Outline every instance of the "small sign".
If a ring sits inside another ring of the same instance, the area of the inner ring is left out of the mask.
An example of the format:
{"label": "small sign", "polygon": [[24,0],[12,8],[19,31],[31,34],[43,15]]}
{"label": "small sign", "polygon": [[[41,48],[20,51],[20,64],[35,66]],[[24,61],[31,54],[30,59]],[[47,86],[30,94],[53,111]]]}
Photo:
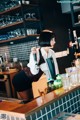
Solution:
{"label": "small sign", "polygon": [[0,114],[0,120],[6,120],[7,119],[7,115],[5,114]]}

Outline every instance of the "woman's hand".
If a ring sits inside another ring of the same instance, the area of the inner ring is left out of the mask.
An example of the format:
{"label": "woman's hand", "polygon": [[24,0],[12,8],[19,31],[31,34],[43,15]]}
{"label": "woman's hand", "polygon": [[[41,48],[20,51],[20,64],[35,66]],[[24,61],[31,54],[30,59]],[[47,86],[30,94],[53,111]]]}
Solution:
{"label": "woman's hand", "polygon": [[38,47],[39,48],[33,47],[32,46],[31,51],[33,54],[37,53],[37,50],[38,52],[40,48]]}
{"label": "woman's hand", "polygon": [[31,50],[31,51],[33,54],[37,53],[36,47],[32,47]]}

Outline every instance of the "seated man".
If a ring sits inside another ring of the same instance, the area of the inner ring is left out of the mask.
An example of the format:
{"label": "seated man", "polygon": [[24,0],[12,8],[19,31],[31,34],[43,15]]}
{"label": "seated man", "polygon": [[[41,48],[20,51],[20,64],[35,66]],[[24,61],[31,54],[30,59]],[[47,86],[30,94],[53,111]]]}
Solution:
{"label": "seated man", "polygon": [[32,82],[35,81],[37,81],[40,77],[42,75],[42,71],[41,71],[36,75],[32,75],[28,67],[26,66],[27,67],[23,66],[23,68],[21,68],[20,63],[17,63],[16,68],[18,69],[19,67],[19,70],[17,71],[19,71],[14,77],[12,81],[12,83],[15,89],[18,93],[23,101],[27,101],[26,102],[31,100],[32,99],[33,99]]}

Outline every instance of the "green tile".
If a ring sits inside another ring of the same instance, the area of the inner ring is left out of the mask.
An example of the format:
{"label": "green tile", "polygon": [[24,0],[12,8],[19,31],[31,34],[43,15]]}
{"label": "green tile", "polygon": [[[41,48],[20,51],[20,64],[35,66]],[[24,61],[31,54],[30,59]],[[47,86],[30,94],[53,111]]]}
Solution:
{"label": "green tile", "polygon": [[42,117],[44,118],[41,120],[47,120],[47,116],[46,115]]}
{"label": "green tile", "polygon": [[70,101],[67,102],[67,107],[71,106],[70,105]]}
{"label": "green tile", "polygon": [[66,109],[67,108],[67,104],[65,103],[64,105],[64,109]]}
{"label": "green tile", "polygon": [[41,116],[41,112],[39,111],[37,111],[37,117],[40,117]]}
{"label": "green tile", "polygon": [[[60,112],[63,112],[61,111],[65,110],[65,112],[72,112],[73,110],[77,111],[79,109],[80,103],[80,99],[79,101],[80,95],[78,96],[74,96],[79,94],[78,91],[78,90],[75,92],[71,93],[66,96],[62,98],[57,101],[56,101],[53,103],[52,103],[44,108],[41,109],[43,116],[41,116],[41,112],[39,110],[37,113],[37,117],[40,117],[39,120],[45,120],[49,119],[47,120],[51,119],[51,111],[53,116],[53,117]],[[36,116],[34,113],[32,116],[32,119],[36,120]],[[48,116],[45,115],[46,113],[47,115]],[[76,98],[71,98],[74,97]],[[28,120],[30,120],[29,118]],[[69,101],[66,101],[67,100]]]}
{"label": "green tile", "polygon": [[32,114],[32,120],[36,120],[36,115],[34,114]]}
{"label": "green tile", "polygon": [[73,93],[71,93],[72,99],[73,97]]}
{"label": "green tile", "polygon": [[73,96],[75,96],[75,90],[73,93]]}
{"label": "green tile", "polygon": [[66,97],[66,100],[69,100],[68,94]]}
{"label": "green tile", "polygon": [[63,105],[60,106],[60,111],[63,111]]}
{"label": "green tile", "polygon": [[73,99],[70,100],[72,106],[73,103]]}
{"label": "green tile", "polygon": [[75,93],[76,91],[76,95],[78,95],[78,91],[76,89]]}
{"label": "green tile", "polygon": [[62,100],[60,99],[59,101],[59,105],[61,105],[62,104]]}
{"label": "green tile", "polygon": [[50,106],[48,105],[46,108],[48,113],[50,110]]}
{"label": "green tile", "polygon": [[69,106],[68,111],[69,112],[71,112],[71,108]]}
{"label": "green tile", "polygon": [[55,107],[59,106],[58,105],[58,101],[55,101]]}
{"label": "green tile", "polygon": [[73,105],[71,106],[72,110],[74,110],[74,106]]}
{"label": "green tile", "polygon": [[66,97],[61,98],[63,99],[63,103],[64,102],[66,101]]}
{"label": "green tile", "polygon": [[76,110],[77,107],[77,103],[74,104]]}
{"label": "green tile", "polygon": [[72,93],[69,94],[71,100],[72,97]]}
{"label": "green tile", "polygon": [[42,117],[37,120],[43,120]]}
{"label": "green tile", "polygon": [[78,89],[78,93],[80,94],[80,89]]}
{"label": "green tile", "polygon": [[52,113],[53,117],[56,115],[55,110],[53,110]]}
{"label": "green tile", "polygon": [[76,97],[74,98],[74,102],[77,102]]}
{"label": "green tile", "polygon": [[47,113],[46,112],[45,108],[42,108],[42,113],[43,115]]}
{"label": "green tile", "polygon": [[54,103],[51,103],[51,109],[52,109],[56,108],[54,107]]}
{"label": "green tile", "polygon": [[[51,119],[51,113],[47,113],[49,114],[47,115],[49,120]],[[46,119],[45,118],[45,120],[46,120]]]}
{"label": "green tile", "polygon": [[67,108],[66,110],[63,112],[67,112]]}
{"label": "green tile", "polygon": [[56,110],[57,115],[59,112],[59,106]]}
{"label": "green tile", "polygon": [[80,105],[80,101],[79,100],[77,104],[78,104],[79,107]]}
{"label": "green tile", "polygon": [[77,95],[76,100],[79,101],[80,96],[78,96]]}

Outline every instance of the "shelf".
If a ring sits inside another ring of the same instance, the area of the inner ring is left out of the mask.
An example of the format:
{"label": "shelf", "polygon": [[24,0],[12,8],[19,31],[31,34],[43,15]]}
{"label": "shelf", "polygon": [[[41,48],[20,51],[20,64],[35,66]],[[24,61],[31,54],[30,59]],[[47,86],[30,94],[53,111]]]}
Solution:
{"label": "shelf", "polygon": [[[2,29],[4,29],[14,26],[18,25],[23,23],[23,20],[20,20],[22,21],[12,23],[7,25],[3,26],[0,27],[0,31]],[[29,22],[36,22],[41,20],[38,19],[27,19],[24,21]]]}
{"label": "shelf", "polygon": [[78,23],[80,22],[76,23],[75,22],[74,27],[80,27],[80,23]]}
{"label": "shelf", "polygon": [[41,35],[39,34],[30,34],[32,35],[27,35],[27,37],[34,36],[34,37],[39,36]]}
{"label": "shelf", "polygon": [[72,10],[75,12],[76,12],[80,11],[80,7],[78,6],[74,6],[76,7]]}
{"label": "shelf", "polygon": [[9,27],[18,25],[23,23],[23,21],[18,21],[20,22],[16,22],[3,26],[0,27],[0,31],[2,29],[9,28]]}
{"label": "shelf", "polygon": [[4,43],[13,41],[22,39],[26,38],[26,36],[22,36],[20,37],[13,38],[6,40],[4,40],[0,41],[0,43]]}
{"label": "shelf", "polygon": [[28,37],[36,37],[40,35],[41,34],[35,34],[33,35],[32,33],[31,35],[23,36],[13,38],[6,40],[4,40],[0,41],[0,43],[4,43],[13,41],[20,40],[24,39]]}
{"label": "shelf", "polygon": [[5,10],[2,12],[0,12],[0,15],[2,15],[15,10],[19,9],[21,6],[22,5],[17,5],[19,6],[16,6],[10,9]]}
{"label": "shelf", "polygon": [[25,21],[29,21],[34,22],[40,21],[41,20],[34,18],[36,19],[25,19]]}
{"label": "shelf", "polygon": [[[0,44],[1,46],[13,44],[10,42],[13,42],[15,44],[21,43],[33,40],[38,39],[39,34],[35,34],[27,35],[27,31],[26,30],[30,28],[31,29],[35,29],[39,31],[41,30],[41,27],[39,23],[37,22],[40,22],[40,16],[38,15],[39,13],[38,9],[37,11],[39,5],[37,4],[26,4],[20,3],[22,4],[19,4],[15,6],[12,5],[10,8],[6,8],[6,10],[4,7],[4,10],[0,12],[0,17],[4,18],[3,20],[5,21],[2,21],[2,18],[0,22],[2,23],[0,27],[0,33],[1,35],[5,35],[5,32],[7,35],[7,32],[16,30],[17,28],[20,29],[21,29],[21,35],[24,31],[25,32],[24,34],[25,36],[14,37],[9,39],[6,38],[6,40],[0,40]],[[15,19],[13,20],[11,19],[9,20],[7,19],[8,20],[4,19],[8,16],[7,15],[13,16],[17,14],[15,13],[18,13],[20,17],[19,18],[21,19],[16,20],[15,18],[18,16],[12,17]],[[28,11],[32,13],[32,12],[36,14],[34,15],[32,16],[34,17],[36,18],[32,18],[32,17],[31,15],[31,17],[29,20],[27,15],[25,20],[25,15]],[[12,20],[13,21],[9,21],[11,20]],[[4,24],[7,23],[9,24]]]}
{"label": "shelf", "polygon": [[78,2],[73,2],[72,5],[75,6],[80,6],[80,1],[76,1]]}
{"label": "shelf", "polygon": [[[13,7],[9,9],[5,10],[2,12],[0,12],[0,15],[2,15],[16,10],[21,8],[21,5],[19,5],[14,7]],[[22,4],[22,6],[33,7],[35,7],[39,5],[29,4]]]}

